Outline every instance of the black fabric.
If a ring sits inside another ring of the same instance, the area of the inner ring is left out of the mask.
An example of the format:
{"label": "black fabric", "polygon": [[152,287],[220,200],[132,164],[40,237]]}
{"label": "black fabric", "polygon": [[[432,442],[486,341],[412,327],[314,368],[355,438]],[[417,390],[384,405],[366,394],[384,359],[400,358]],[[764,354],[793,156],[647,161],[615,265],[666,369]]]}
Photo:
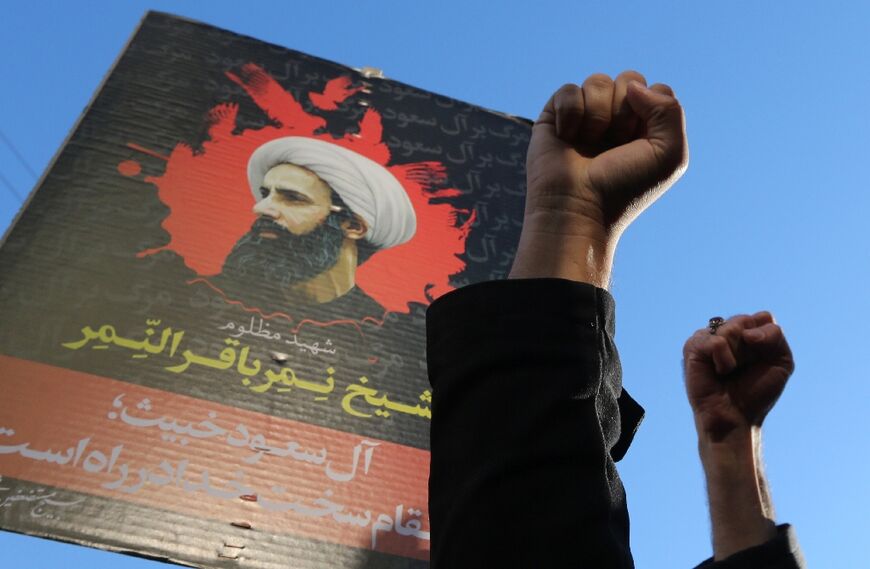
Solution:
{"label": "black fabric", "polygon": [[[644,411],[621,387],[621,369],[614,342],[614,301],[606,291],[586,284],[558,279],[492,281],[466,287],[434,301],[427,314],[427,350],[430,382],[433,388],[430,482],[431,562],[432,569],[573,567],[595,569],[618,569],[634,567],[629,547],[629,522],[624,490],[614,465],[626,452]],[[738,566],[714,563],[703,569],[732,569]],[[788,567],[793,565],[755,565],[738,567]],[[764,552],[777,559],[777,550]]]}
{"label": "black fabric", "polygon": [[[433,391],[433,412],[431,432],[430,515],[432,534],[432,566],[439,569],[469,567],[634,567],[628,546],[629,527],[624,492],[610,453],[620,438],[622,420],[618,398],[622,394],[620,369],[613,340],[613,299],[603,290],[565,280],[511,280],[472,285],[434,301],[427,315],[428,365]],[[641,417],[636,404],[627,410],[634,415],[626,421],[632,434]]]}
{"label": "black fabric", "polygon": [[786,523],[777,527],[777,537],[761,545],[741,551],[718,562],[714,562],[712,557],[699,565],[694,569],[805,569],[805,562],[793,528]]}

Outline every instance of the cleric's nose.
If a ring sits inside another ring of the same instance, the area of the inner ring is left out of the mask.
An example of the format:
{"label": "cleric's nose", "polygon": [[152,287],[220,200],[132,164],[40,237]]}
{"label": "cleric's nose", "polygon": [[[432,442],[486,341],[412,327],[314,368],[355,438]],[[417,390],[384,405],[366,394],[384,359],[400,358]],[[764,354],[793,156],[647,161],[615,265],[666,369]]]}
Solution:
{"label": "cleric's nose", "polygon": [[273,200],[274,192],[270,192],[267,196],[256,202],[253,208],[253,212],[258,216],[268,217],[272,219],[277,219],[278,213]]}

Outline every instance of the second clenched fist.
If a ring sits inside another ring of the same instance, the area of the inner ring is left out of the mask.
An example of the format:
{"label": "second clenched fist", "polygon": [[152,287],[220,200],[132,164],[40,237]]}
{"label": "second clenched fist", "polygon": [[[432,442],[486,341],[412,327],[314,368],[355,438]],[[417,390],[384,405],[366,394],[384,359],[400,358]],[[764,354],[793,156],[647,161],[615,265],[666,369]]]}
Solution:
{"label": "second clenched fist", "polygon": [[687,395],[694,414],[699,434],[719,440],[734,432],[761,426],[767,414],[779,398],[794,367],[792,354],[783,332],[767,311],[749,315],[731,317],[712,334],[709,328],[700,329],[688,339],[684,347],[684,364]]}

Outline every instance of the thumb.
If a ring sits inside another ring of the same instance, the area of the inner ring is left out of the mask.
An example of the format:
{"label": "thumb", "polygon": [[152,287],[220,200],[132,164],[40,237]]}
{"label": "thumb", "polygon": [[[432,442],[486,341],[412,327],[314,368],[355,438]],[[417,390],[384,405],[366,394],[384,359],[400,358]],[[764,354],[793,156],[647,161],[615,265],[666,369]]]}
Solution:
{"label": "thumb", "polygon": [[688,148],[686,142],[684,113],[672,90],[667,85],[657,84],[649,88],[636,81],[632,81],[628,86],[626,97],[632,109],[640,118],[645,127],[645,137],[668,157],[679,162],[686,162],[688,155]]}

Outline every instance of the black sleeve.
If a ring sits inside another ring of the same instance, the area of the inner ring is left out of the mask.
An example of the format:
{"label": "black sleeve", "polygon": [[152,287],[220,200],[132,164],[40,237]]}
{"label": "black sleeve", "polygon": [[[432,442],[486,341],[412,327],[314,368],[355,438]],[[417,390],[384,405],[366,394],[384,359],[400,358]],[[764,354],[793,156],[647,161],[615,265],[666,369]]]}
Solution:
{"label": "black sleeve", "polygon": [[433,392],[430,483],[431,561],[433,569],[566,567],[616,569],[634,567],[629,546],[629,524],[624,491],[613,462],[623,456],[642,417],[642,410],[621,388],[621,371],[614,343],[614,303],[609,293],[593,286],[560,279],[494,281],[466,287],[434,301],[427,315],[428,366]]}
{"label": "black sleeve", "polygon": [[741,551],[715,563],[711,558],[696,567],[696,569],[805,569],[806,565],[793,529],[788,523],[777,527],[777,537],[763,544]]}

